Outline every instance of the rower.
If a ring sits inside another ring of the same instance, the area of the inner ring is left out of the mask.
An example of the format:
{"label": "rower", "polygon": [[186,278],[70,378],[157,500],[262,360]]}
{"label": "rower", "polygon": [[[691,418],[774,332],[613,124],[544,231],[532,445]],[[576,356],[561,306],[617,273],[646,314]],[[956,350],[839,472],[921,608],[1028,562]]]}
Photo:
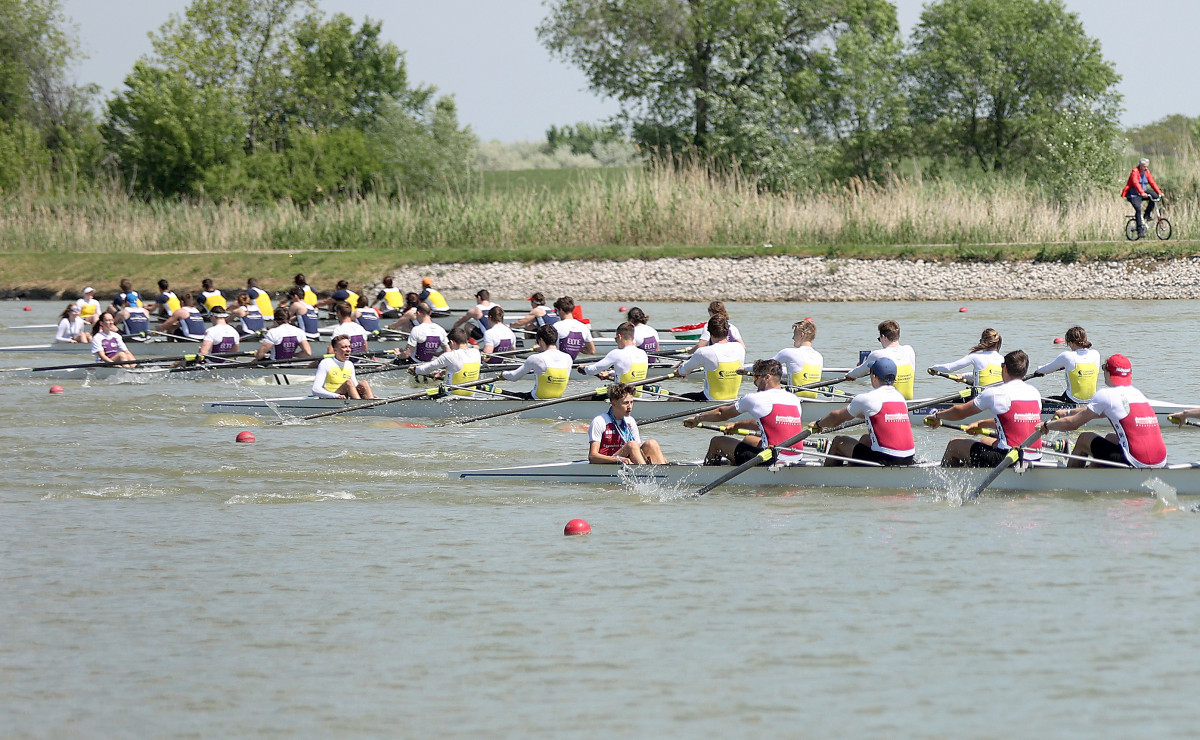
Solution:
{"label": "rower", "polygon": [[615,334],[616,349],[611,350],[601,361],[576,368],[580,374],[592,375],[604,380],[615,380],[622,383],[632,383],[647,378],[649,360],[646,352],[635,345],[634,335],[635,330],[632,324],[625,322],[618,327]]}
{"label": "rower", "polygon": [[303,300],[304,291],[296,286],[289,290],[289,310],[293,322],[302,329],[309,340],[316,340],[320,338],[319,327],[319,319],[316,307]]}
{"label": "rower", "polygon": [[157,331],[171,334],[199,342],[204,337],[206,329],[204,320],[196,306],[191,292],[185,292],[182,298],[182,305],[157,327]]}
{"label": "rower", "polygon": [[491,364],[505,362],[507,358],[499,357],[487,357],[493,353],[501,353],[508,352],[516,348],[516,338],[513,332],[504,322],[504,310],[501,306],[493,305],[488,313],[489,328],[485,332],[481,342],[482,352],[487,362]]}
{"label": "rower", "polygon": [[369,336],[364,328],[353,320],[353,310],[348,302],[339,301],[333,305],[335,313],[339,322],[332,333],[332,337],[345,336],[350,340],[352,353],[356,355],[362,355],[367,349]]}
{"label": "rower", "polygon": [[394,277],[389,274],[382,278],[383,287],[377,294],[374,307],[380,310],[381,318],[398,318],[405,305],[405,296],[398,288],[394,287]]}
{"label": "rower", "polygon": [[[804,428],[800,402],[796,395],[783,390],[781,384],[783,371],[781,363],[774,359],[755,361],[752,371],[756,391],[740,398],[735,403],[701,413],[684,421],[684,426],[693,428],[699,423],[707,421],[722,422],[747,413],[754,418],[722,426],[722,435],[711,438],[704,461],[705,465],[718,465],[726,458],[736,465],[743,464],[764,450],[780,444],[802,432]],[[773,451],[772,461],[787,463],[799,462],[799,452],[788,450]],[[743,440],[726,436],[738,430],[753,432]]]}
{"label": "rower", "polygon": [[[848,405],[831,412],[810,426],[815,433],[838,426],[855,418],[862,418],[867,422],[869,433],[859,438],[842,435],[833,438],[829,451],[831,455],[890,466],[908,466],[914,463],[915,446],[913,432],[905,399],[895,385],[898,374],[896,363],[887,357],[878,357],[868,365],[873,389],[855,396]],[[824,466],[841,466],[843,461],[827,456]]]}
{"label": "rower", "polygon": [[[1041,423],[1042,432],[1053,430],[1067,431],[1076,429],[1093,420],[1107,417],[1115,432],[1104,436],[1089,432],[1080,434],[1073,450],[1073,455],[1140,468],[1160,468],[1166,465],[1166,450],[1155,411],[1145,396],[1132,385],[1132,368],[1130,360],[1122,354],[1112,354],[1102,366],[1105,386],[1094,393],[1085,406],[1054,420]],[[1068,467],[1078,468],[1086,465],[1084,460],[1068,459]]]}
{"label": "rower", "polygon": [[595,349],[590,330],[588,326],[573,316],[575,305],[574,299],[569,296],[562,296],[554,303],[555,310],[560,319],[551,326],[557,331],[559,349],[570,355],[573,361],[582,353],[595,354]]}
{"label": "rower", "polygon": [[452,328],[458,328],[469,322],[473,325],[468,331],[471,338],[478,340],[482,339],[490,324],[488,317],[488,312],[495,305],[490,300],[490,292],[486,289],[480,289],[475,295],[478,304],[471,308],[455,321]]}
{"label": "rower", "polygon": [[417,293],[413,292],[409,292],[404,295],[404,304],[399,313],[397,320],[387,326],[388,329],[395,330],[407,331],[417,324],[416,312],[416,308],[421,302]]}
{"label": "rower", "polygon": [[[796,386],[818,383],[822,380],[823,356],[811,345],[816,335],[816,326],[809,318],[793,323],[793,346],[779,351],[773,359],[779,362],[791,385]],[[816,398],[818,394],[813,391],[800,391],[796,394],[803,398]]]}
{"label": "rower", "polygon": [[419,301],[428,304],[432,310],[434,316],[443,316],[449,314],[449,307],[447,302],[443,295],[433,287],[433,282],[431,277],[426,277],[422,279],[422,290],[419,295]]}
{"label": "rower", "polygon": [[100,317],[97,324],[97,330],[91,342],[91,352],[98,363],[124,362],[135,363],[135,358],[125,344],[121,336],[116,330],[115,316],[105,311]]}
{"label": "rower", "polygon": [[[236,298],[234,307],[228,311],[228,315],[239,320],[241,334],[243,339],[262,336],[266,329],[265,318],[260,311],[257,304],[250,298],[249,294],[243,291]],[[210,312],[218,307],[215,303]]]}
{"label": "rower", "polygon": [[291,314],[289,308],[281,307],[274,312],[274,326],[266,332],[255,355],[255,360],[261,360],[269,355],[271,360],[288,360],[298,357],[306,358],[312,355],[311,347],[304,332],[299,328],[289,322]]}
{"label": "rower", "polygon": [[132,289],[132,284],[129,278],[123,278],[119,284],[120,291],[111,306],[114,312],[119,311],[126,306],[131,307],[143,307],[143,304],[137,292]]}
{"label": "rower", "polygon": [[[431,361],[420,364],[409,370],[413,374],[419,376],[431,376],[437,379],[448,377],[450,384],[458,385],[475,382],[479,378],[481,363],[480,351],[470,344],[466,331],[461,328],[450,330],[448,336],[449,350]],[[451,392],[455,395],[472,397],[475,393],[466,389],[456,389]]]}
{"label": "rower", "polygon": [[[239,350],[240,336],[239,332],[227,324],[228,312],[223,306],[215,306],[209,311],[213,324],[204,334],[199,350],[200,355],[207,355],[211,353],[235,353]],[[217,362],[222,362],[218,358]]]}
{"label": "rower", "polygon": [[154,301],[145,308],[151,313],[156,313],[161,317],[166,317],[178,310],[182,305],[177,295],[173,292],[169,290],[169,282],[165,279],[160,279],[157,284],[160,292]]}
{"label": "rower", "polygon": [[499,376],[505,380],[516,380],[531,372],[536,378],[535,387],[529,392],[522,392],[513,394],[527,400],[547,400],[561,398],[568,384],[572,360],[570,356],[557,348],[558,335],[552,326],[540,326],[536,333],[536,348],[518,369],[502,372]]}
{"label": "rower", "polygon": [[365,295],[360,295],[358,300],[359,306],[353,310],[352,317],[370,336],[378,336],[381,328],[381,312],[376,308],[368,305],[369,301]]}
{"label": "rower", "polygon": [[83,321],[90,325],[95,325],[98,321],[100,317],[100,307],[99,303],[95,298],[95,289],[90,286],[84,288],[81,298],[75,302],[80,309],[80,316]]}
{"label": "rower", "polygon": [[302,273],[297,273],[293,279],[293,285],[301,290],[301,297],[307,303],[314,306],[318,303],[318,298],[315,292],[307,283],[306,276]]}
{"label": "rower", "polygon": [[204,311],[210,311],[217,306],[228,308],[226,299],[221,291],[214,288],[214,281],[210,278],[206,278],[202,280],[202,288],[199,301]]}
{"label": "rower", "polygon": [[[592,420],[589,430],[589,443],[588,462],[595,464],[629,464],[642,465],[646,464],[665,465],[667,461],[658,443],[654,439],[643,440],[632,414],[635,392],[635,387],[621,383],[615,383],[608,386],[607,391],[610,409]],[[542,338],[539,329],[539,343]]]}
{"label": "rower", "polygon": [[[709,305],[707,310],[710,318],[720,316],[726,319],[729,331],[728,337],[729,341],[738,343],[745,347],[745,343],[736,327],[730,322],[727,310],[723,302],[719,301],[712,301]],[[700,348],[708,345],[713,342],[706,325],[701,334],[696,345],[689,349],[689,353],[693,353]]]}
{"label": "rower", "polygon": [[150,316],[146,309],[140,305],[133,305],[124,303],[128,298],[123,298],[119,296],[114,302],[114,305],[118,302],[122,305],[114,317],[120,324],[122,334],[128,338],[136,337],[138,341],[146,341],[150,330]]}
{"label": "rower", "polygon": [[260,312],[263,316],[272,315],[274,310],[270,297],[268,292],[258,287],[258,283],[257,279],[252,277],[247,279],[247,284],[246,291],[258,307]]}
{"label": "rower", "polygon": [[627,321],[634,326],[634,342],[637,347],[648,353],[656,352],[659,347],[659,336],[657,331],[648,324],[648,318],[642,309],[636,306],[629,309],[627,313]]}
{"label": "rower", "polygon": [[702,347],[676,368],[675,373],[678,377],[683,377],[693,370],[701,367],[705,371],[703,391],[684,393],[680,395],[691,400],[731,401],[737,398],[742,380],[740,369],[745,360],[745,349],[742,344],[728,341],[728,320],[723,316],[717,315],[710,319],[707,326],[711,342]]}
{"label": "rower", "polygon": [[351,350],[349,337],[338,336],[331,339],[330,346],[333,357],[323,358],[317,368],[312,388],[313,396],[328,398],[375,399],[369,382],[357,379],[353,363],[350,358]]}
{"label": "rower", "polygon": [[1069,349],[1047,364],[1037,368],[1032,377],[1042,377],[1051,372],[1065,370],[1068,386],[1064,393],[1050,399],[1073,403],[1085,403],[1095,395],[1101,360],[1100,356],[1088,340],[1085,329],[1079,326],[1074,326],[1067,331],[1064,338]]}
{"label": "rower", "polygon": [[985,387],[997,383],[1004,382],[1002,367],[1006,358],[999,353],[1002,343],[1002,338],[996,330],[987,327],[981,334],[979,343],[972,348],[968,354],[956,361],[933,365],[927,370],[930,375],[953,373],[963,369],[972,368],[971,376],[967,379],[973,386]]}
{"label": "rower", "polygon": [[[1019,444],[1033,434],[1041,420],[1041,395],[1039,390],[1023,380],[1028,368],[1028,355],[1018,349],[1004,355],[1001,364],[1001,383],[989,385],[974,399],[928,415],[923,423],[934,428],[941,426],[941,421],[961,421],[982,412],[992,412],[993,418],[978,420],[963,429],[972,435],[985,428],[996,429],[996,436],[979,439],[957,438],[948,441],[941,463],[943,467],[997,467],[1014,444]],[[1042,439],[1038,440],[1021,454],[1026,461],[1041,460]]]}
{"label": "rower", "polygon": [[412,359],[419,363],[430,362],[439,354],[449,349],[447,333],[444,328],[433,322],[431,306],[425,303],[419,303],[416,309],[417,323],[410,330],[406,349],[400,356],[400,360]]}
{"label": "rower", "polygon": [[900,335],[900,328],[897,322],[890,320],[885,320],[878,325],[880,348],[871,352],[862,363],[846,374],[845,379],[850,380],[866,376],[870,371],[871,364],[877,359],[884,358],[891,360],[896,367],[897,375],[894,386],[906,400],[912,400],[914,392],[914,383],[915,353],[911,345],[901,345],[899,341]]}
{"label": "rower", "polygon": [[510,327],[517,329],[532,326],[537,327],[554,324],[559,318],[558,314],[552,309],[546,307],[544,295],[540,292],[535,292],[528,298],[532,309],[523,317],[513,322]]}
{"label": "rower", "polygon": [[338,280],[335,290],[329,297],[321,299],[315,304],[317,308],[333,306],[338,302],[346,302],[352,307],[358,304],[359,295],[349,289],[349,284],[347,280]]}
{"label": "rower", "polygon": [[69,303],[60,316],[60,321],[58,325],[55,339],[55,343],[90,343],[92,339],[92,334],[86,330],[92,327],[80,317],[80,307],[75,303]]}

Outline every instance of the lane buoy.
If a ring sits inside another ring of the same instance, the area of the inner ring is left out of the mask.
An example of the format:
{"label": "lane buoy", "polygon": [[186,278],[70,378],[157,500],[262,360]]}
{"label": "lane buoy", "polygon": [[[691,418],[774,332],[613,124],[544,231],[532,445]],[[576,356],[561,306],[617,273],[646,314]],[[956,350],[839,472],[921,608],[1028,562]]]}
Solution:
{"label": "lane buoy", "polygon": [[564,536],[586,535],[591,533],[590,525],[584,519],[573,519],[567,523],[564,532]]}
{"label": "lane buoy", "polygon": [[1064,337],[1055,337],[1053,341],[1053,344],[1057,345],[1061,344],[1065,344],[1066,342]]}
{"label": "lane buoy", "polygon": [[620,305],[617,312],[624,313],[627,311],[627,307],[623,305]]}
{"label": "lane buoy", "polygon": [[236,436],[236,442],[241,443],[252,443],[256,441],[255,436],[252,432],[247,430],[239,432]]}
{"label": "lane buoy", "polygon": [[32,309],[30,306],[26,306],[21,310],[26,311],[32,311]]}
{"label": "lane buoy", "polygon": [[64,388],[60,385],[52,385],[49,389],[49,394],[64,394]]}
{"label": "lane buoy", "polygon": [[962,313],[966,313],[968,312],[968,308],[964,306],[965,307],[960,307],[959,312]]}

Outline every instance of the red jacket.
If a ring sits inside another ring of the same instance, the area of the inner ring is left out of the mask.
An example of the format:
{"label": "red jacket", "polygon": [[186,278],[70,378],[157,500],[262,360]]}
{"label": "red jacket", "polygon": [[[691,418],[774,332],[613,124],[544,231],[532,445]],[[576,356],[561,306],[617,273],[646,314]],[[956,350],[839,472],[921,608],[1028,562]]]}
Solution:
{"label": "red jacket", "polygon": [[[1131,190],[1144,197],[1146,194],[1140,183],[1140,173],[1139,169],[1136,165],[1132,171],[1126,184],[1121,192],[1121,197],[1126,197]],[[1157,195],[1161,196],[1162,192],[1147,168],[1146,174],[1147,182]]]}

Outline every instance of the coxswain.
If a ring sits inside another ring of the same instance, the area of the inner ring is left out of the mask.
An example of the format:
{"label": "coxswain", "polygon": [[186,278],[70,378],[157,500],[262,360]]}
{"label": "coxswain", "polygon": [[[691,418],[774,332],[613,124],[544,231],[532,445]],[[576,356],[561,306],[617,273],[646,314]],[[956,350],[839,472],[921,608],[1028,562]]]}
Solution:
{"label": "coxswain", "polygon": [[1086,330],[1078,325],[1068,329],[1064,337],[1069,350],[1062,353],[1051,362],[1036,369],[1032,377],[1042,377],[1049,373],[1064,369],[1068,385],[1064,393],[1051,399],[1071,403],[1085,403],[1092,398],[1096,391],[1100,371],[1101,357],[1088,340]]}
{"label": "coxswain", "polygon": [[1005,382],[1002,377],[1002,367],[1006,359],[1000,353],[1003,338],[995,329],[987,328],[981,334],[979,342],[963,357],[955,361],[933,365],[927,370],[930,375],[947,374],[970,368],[971,372],[965,381],[977,387],[985,387],[996,383]]}
{"label": "coxswain", "polygon": [[[1137,468],[1159,468],[1165,466],[1167,453],[1155,411],[1146,397],[1132,385],[1132,362],[1123,354],[1112,354],[1102,366],[1105,387],[1098,390],[1092,395],[1085,406],[1059,418],[1041,423],[1042,432],[1075,430],[1094,419],[1107,418],[1115,432],[1104,437],[1088,431],[1080,434],[1072,452],[1075,456],[1122,464]],[[1069,458],[1068,467],[1083,467],[1087,461]]]}
{"label": "coxswain", "polygon": [[159,289],[159,293],[154,301],[145,307],[152,314],[157,314],[160,318],[164,318],[180,308],[182,305],[178,297],[173,291],[169,290],[169,282],[165,279],[160,279],[157,284]]}
{"label": "coxswain", "polygon": [[[822,380],[823,360],[821,353],[814,349],[812,343],[816,336],[816,326],[810,319],[804,319],[793,324],[793,346],[780,350],[774,357],[781,365],[789,384],[796,386],[818,383]],[[796,394],[803,398],[815,398],[819,395],[813,391],[800,391]]]}
{"label": "coxswain", "polygon": [[80,317],[80,307],[75,303],[69,303],[61,314],[55,338],[55,343],[90,343],[93,335],[87,330],[92,327]]}
{"label": "coxswain", "polygon": [[523,317],[513,322],[510,326],[515,329],[532,327],[534,328],[555,323],[559,320],[559,315],[551,308],[546,307],[544,295],[540,292],[535,292],[528,298],[532,309]]}
{"label": "coxswain", "polygon": [[301,297],[305,302],[315,306],[318,302],[318,297],[315,292],[307,282],[306,276],[302,273],[297,273],[293,279],[293,285],[301,290],[302,294]]}
{"label": "coxswain", "polygon": [[84,288],[81,298],[76,301],[76,305],[80,308],[80,316],[83,321],[90,325],[94,325],[99,321],[101,309],[99,303],[95,298],[95,289],[90,286]]}
{"label": "coxswain", "polygon": [[449,349],[447,331],[432,320],[432,311],[429,305],[425,303],[419,303],[416,309],[417,322],[410,330],[406,349],[400,356],[400,360],[413,360],[419,363],[431,362],[437,355]]}
{"label": "coxswain", "polygon": [[[764,450],[781,444],[804,430],[800,401],[797,396],[782,389],[783,367],[776,359],[756,360],[751,372],[756,390],[738,399],[735,403],[698,414],[684,421],[684,426],[691,428],[702,422],[723,422],[746,413],[754,418],[722,426],[722,435],[711,438],[704,461],[705,465],[716,465],[727,459],[737,466],[746,462]],[[800,452],[793,450],[774,450],[772,462],[792,463],[800,460]],[[743,439],[724,436],[740,431],[751,432]]]}
{"label": "coxswain", "polygon": [[637,424],[632,415],[635,395],[635,387],[622,383],[613,383],[606,388],[610,409],[594,418],[589,428],[589,443],[588,462],[595,464],[631,464],[638,465],[649,464],[662,465],[668,463],[658,443],[652,439],[642,440]]}
{"label": "coxswain", "polygon": [[[415,366],[409,371],[418,376],[430,376],[436,379],[448,378],[448,382],[454,386],[478,381],[481,365],[481,358],[479,350],[471,344],[464,328],[450,330],[448,337],[449,350],[430,361]],[[454,389],[452,394],[462,396],[475,396],[470,389]]]}
{"label": "coxswain", "polygon": [[190,340],[201,342],[206,332],[204,319],[195,305],[194,298],[190,292],[185,292],[182,297],[182,305],[157,327],[157,332],[172,334]]}
{"label": "coxswain", "polygon": [[136,361],[134,356],[128,349],[121,336],[116,330],[116,322],[113,313],[104,312],[100,317],[96,326],[97,330],[93,337],[91,344],[91,352],[98,363],[126,362],[132,363]]}
{"label": "coxswain", "polygon": [[[834,428],[854,418],[865,419],[870,433],[859,438],[841,435],[834,438],[829,449],[830,455],[889,466],[908,466],[914,463],[915,446],[913,433],[905,398],[894,385],[898,376],[897,364],[891,359],[884,356],[871,361],[869,368],[873,389],[856,395],[848,405],[831,412],[810,426],[816,434]],[[842,460],[826,457],[824,466],[841,466]]]}
{"label": "coxswain", "polygon": [[241,337],[238,331],[227,323],[228,313],[225,307],[215,306],[209,311],[213,324],[204,334],[199,350],[200,355],[235,353],[238,351]]}
{"label": "coxswain", "polygon": [[892,385],[907,400],[912,400],[914,393],[915,365],[915,353],[911,345],[900,345],[900,328],[897,322],[887,319],[878,325],[880,348],[871,352],[859,365],[846,374],[845,378],[849,380],[865,377],[870,371],[871,364],[877,359],[884,358],[891,360],[896,367],[897,377]]}
{"label": "coxswain", "polygon": [[[739,343],[744,347],[745,343],[737,327],[730,322],[727,310],[723,302],[719,301],[712,301],[707,308],[710,319],[719,316],[725,318],[729,330],[728,341]],[[689,353],[693,353],[700,348],[709,344],[713,341],[710,335],[706,324],[696,345],[689,349]]]}
{"label": "coxswain", "polygon": [[331,340],[330,349],[334,356],[322,359],[317,368],[312,388],[313,396],[328,398],[371,399],[375,398],[368,380],[357,380],[353,363],[350,358],[351,352],[349,337],[339,335]]}
{"label": "coxswain", "polygon": [[332,332],[332,337],[345,336],[350,340],[352,353],[360,356],[366,352],[369,339],[369,335],[363,327],[353,319],[353,310],[350,304],[344,301],[339,301],[334,304],[334,309],[338,323]]}
{"label": "coxswain", "polygon": [[214,281],[210,278],[206,278],[202,280],[202,288],[199,301],[204,311],[210,311],[217,306],[220,306],[228,309],[227,301],[222,292],[214,287]]}
{"label": "coxswain", "polygon": [[443,295],[433,287],[433,282],[431,277],[426,277],[422,279],[422,290],[419,294],[419,298],[420,302],[427,303],[432,310],[434,316],[443,316],[449,314],[449,306]]}
{"label": "coxswain", "polygon": [[290,309],[281,306],[274,313],[274,326],[266,332],[255,355],[255,360],[261,360],[268,357],[272,360],[287,360],[311,357],[312,353],[311,347],[303,330],[290,323]]}
{"label": "coxswain", "polygon": [[488,318],[488,312],[495,304],[490,301],[490,292],[486,289],[480,289],[475,295],[478,304],[471,308],[455,321],[452,328],[458,328],[470,322],[471,326],[468,330],[469,336],[477,341],[483,338],[484,334],[490,326],[490,322]]}
{"label": "coxswain", "polygon": [[377,293],[374,307],[378,309],[382,318],[394,319],[399,317],[405,305],[404,293],[394,286],[394,277],[390,274],[383,277],[382,282],[382,287]]}
{"label": "coxswain", "polygon": [[316,340],[320,337],[318,312],[315,306],[303,300],[303,290],[297,287],[289,289],[289,309],[293,322],[303,330],[309,340]]}
{"label": "coxswain", "polygon": [[266,291],[258,287],[258,283],[257,278],[247,278],[246,291],[258,307],[260,312],[264,316],[273,315],[274,307],[271,302],[270,294]]}
{"label": "coxswain", "polygon": [[501,306],[493,305],[488,313],[489,327],[480,342],[482,352],[488,363],[499,363],[509,361],[505,357],[488,357],[494,353],[505,353],[516,349],[516,338],[514,333],[504,322],[504,310]]}
{"label": "coxswain", "polygon": [[682,378],[694,369],[704,369],[704,390],[678,394],[691,400],[731,401],[737,398],[743,376],[740,371],[745,359],[745,349],[742,344],[729,341],[727,318],[718,314],[709,320],[707,327],[711,342],[700,348],[688,359],[676,367],[675,374]]}
{"label": "coxswain", "polygon": [[[992,417],[973,422],[964,428],[970,435],[985,428],[996,429],[996,436],[978,439],[956,438],[948,441],[941,463],[943,467],[996,467],[1010,450],[1033,434],[1041,420],[1041,395],[1039,390],[1023,380],[1028,368],[1028,357],[1025,352],[1019,350],[1006,353],[1001,359],[1001,382],[989,384],[976,398],[925,416],[925,425],[936,428],[944,421],[961,421],[983,412],[991,413]],[[1022,453],[1026,461],[1040,460],[1042,443],[1040,439]]]}
{"label": "coxswain", "polygon": [[328,297],[321,299],[315,304],[317,308],[330,307],[330,308],[339,302],[345,302],[352,306],[358,306],[358,294],[349,289],[349,282],[346,280],[339,280],[336,285],[335,291]]}
{"label": "coxswain", "polygon": [[541,326],[536,331],[536,348],[518,369],[501,372],[500,377],[505,380],[515,380],[532,373],[535,377],[535,387],[529,392],[521,392],[514,395],[527,400],[547,400],[561,398],[568,384],[573,360],[569,355],[559,349],[557,345],[558,337],[552,326]]}
{"label": "coxswain", "polygon": [[615,334],[616,349],[609,351],[605,357],[596,363],[577,367],[580,374],[595,376],[603,380],[613,380],[623,383],[631,383],[643,380],[647,377],[649,361],[647,353],[636,346],[634,338],[635,329],[632,324],[625,322],[618,327]]}
{"label": "coxswain", "polygon": [[595,354],[595,349],[589,326],[574,317],[575,301],[569,296],[562,296],[554,304],[559,320],[552,325],[558,336],[558,347],[574,360],[582,353],[590,355]]}
{"label": "coxswain", "polygon": [[629,309],[627,313],[627,321],[634,326],[634,342],[637,347],[648,353],[656,352],[659,347],[659,336],[657,331],[648,324],[648,317],[642,309],[636,306]]}

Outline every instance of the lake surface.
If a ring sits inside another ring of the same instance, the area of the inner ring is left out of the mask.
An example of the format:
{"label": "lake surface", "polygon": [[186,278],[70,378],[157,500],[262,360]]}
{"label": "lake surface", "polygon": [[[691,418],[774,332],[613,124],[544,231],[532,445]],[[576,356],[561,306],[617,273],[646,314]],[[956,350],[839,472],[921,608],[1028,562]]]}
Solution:
{"label": "lake surface", "polygon": [[[46,394],[51,381],[0,378],[0,437],[5,459],[0,491],[0,620],[0,726],[5,737],[853,737],[1193,737],[1200,715],[1190,690],[1198,678],[1200,588],[1191,576],[1200,538],[1200,515],[1163,510],[1150,495],[989,495],[960,508],[943,495],[726,487],[697,500],[683,490],[648,487],[544,486],[450,481],[446,470],[582,458],[587,437],[561,422],[505,420],[432,431],[340,416],[300,425],[247,427],[199,410],[207,399],[295,394],[291,390],[229,382],[67,383],[61,397]],[[1200,353],[1194,335],[1200,313],[1195,302],[1031,302],[961,303],[732,304],[729,311],[757,358],[790,344],[790,323],[811,315],[827,366],[852,366],[859,350],[877,347],[877,321],[896,318],[921,367],[964,355],[987,326],[1043,364],[1058,354],[1051,340],[1079,322],[1103,356],[1119,350],[1133,358],[1135,384],[1153,398],[1200,405]],[[647,428],[673,459],[698,459],[710,433],[664,424]],[[704,319],[702,304],[641,304],[659,329]],[[0,324],[47,323],[62,304],[3,302]],[[1165,431],[1172,462],[1200,460],[1200,428]],[[919,457],[937,457],[951,432],[919,430]],[[594,326],[615,326],[618,304],[584,304]],[[0,366],[62,364],[62,354],[0,358]],[[953,392],[951,382],[918,375],[918,396]],[[590,537],[563,537],[564,523],[579,516],[592,523]],[[0,330],[0,344],[30,343],[34,335]],[[410,386],[399,378],[379,388],[392,395]],[[236,432],[250,428],[256,444],[234,444]],[[1038,381],[1047,392],[1061,391],[1061,377]]]}

